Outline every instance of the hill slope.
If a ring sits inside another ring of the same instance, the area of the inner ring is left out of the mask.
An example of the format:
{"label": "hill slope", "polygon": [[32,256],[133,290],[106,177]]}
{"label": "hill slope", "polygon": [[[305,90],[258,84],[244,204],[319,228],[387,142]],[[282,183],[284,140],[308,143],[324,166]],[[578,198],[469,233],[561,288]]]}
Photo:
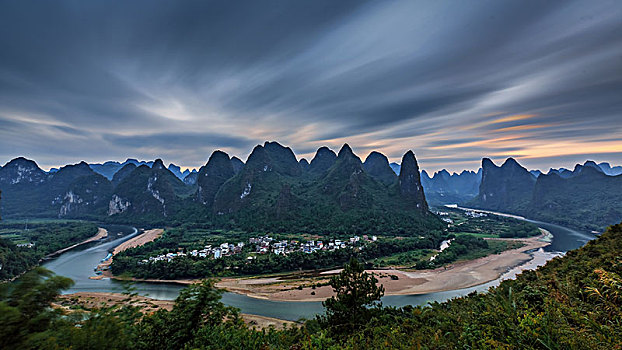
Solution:
{"label": "hill slope", "polygon": [[568,225],[591,230],[601,230],[606,226],[622,220],[622,175],[610,176],[592,167],[584,167],[578,174],[568,178],[563,178],[556,174],[542,175],[538,178],[534,188],[532,200],[529,208],[525,213],[529,216],[540,220]]}
{"label": "hill slope", "polygon": [[471,207],[492,210],[521,215],[535,219],[569,226],[580,229],[602,231],[609,225],[622,221],[622,203],[619,199],[622,195],[622,175],[614,176],[606,175],[602,169],[592,161],[587,161],[583,165],[577,164],[573,171],[550,171],[546,174],[540,174],[537,179],[510,157],[500,168],[487,159],[483,160],[484,173],[478,197],[465,205]]}

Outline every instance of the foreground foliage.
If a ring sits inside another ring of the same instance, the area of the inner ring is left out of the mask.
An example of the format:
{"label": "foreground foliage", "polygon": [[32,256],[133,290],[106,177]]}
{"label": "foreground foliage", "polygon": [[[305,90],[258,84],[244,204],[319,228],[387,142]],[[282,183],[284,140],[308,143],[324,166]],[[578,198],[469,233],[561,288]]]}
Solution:
{"label": "foreground foliage", "polygon": [[[130,307],[96,309],[88,313],[64,315],[47,307],[59,291],[70,284],[68,280],[38,269],[10,285],[5,285],[0,304],[0,347],[8,349],[217,349],[336,349],[340,348],[361,349],[601,349],[621,349],[622,342],[622,225],[616,225],[581,249],[569,252],[563,257],[554,259],[538,270],[525,272],[515,280],[506,281],[484,294],[472,294],[466,297],[422,307],[389,308],[374,307],[383,292],[372,283],[373,277],[364,273],[359,263],[353,260],[332,283],[339,295],[326,302],[327,315],[306,322],[299,327],[282,330],[255,330],[245,327],[237,310],[224,306],[219,300],[220,292],[208,281],[190,287],[181,293],[173,310],[145,315]],[[340,324],[346,327],[333,327]]]}

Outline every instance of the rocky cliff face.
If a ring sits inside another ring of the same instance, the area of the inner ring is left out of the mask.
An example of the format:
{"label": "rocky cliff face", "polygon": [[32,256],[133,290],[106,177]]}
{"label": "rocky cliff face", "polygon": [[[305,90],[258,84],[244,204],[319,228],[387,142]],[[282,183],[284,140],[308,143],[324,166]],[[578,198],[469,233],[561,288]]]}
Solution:
{"label": "rocky cliff face", "polygon": [[12,160],[0,169],[0,185],[16,185],[23,184],[34,185],[42,183],[46,180],[47,174],[42,170],[38,166],[34,161],[20,157]]}
{"label": "rocky cliff face", "polygon": [[104,215],[106,212],[106,207],[112,191],[112,184],[104,177],[93,172],[91,175],[83,176],[75,179],[66,189],[61,195],[55,198],[55,204],[59,205],[58,212],[58,217],[70,217],[74,218],[93,217]]}
{"label": "rocky cliff face", "polygon": [[398,177],[398,190],[399,194],[403,199],[405,204],[416,208],[422,211],[428,211],[428,205],[426,201],[423,187],[421,181],[419,168],[414,154],[412,151],[408,151],[402,158],[400,173]]}
{"label": "rocky cliff face", "polygon": [[130,208],[131,204],[128,199],[124,199],[115,194],[113,194],[109,202],[108,213],[109,216],[122,213],[126,211]]}
{"label": "rocky cliff face", "polygon": [[146,215],[154,215],[160,217],[166,217],[178,210],[181,203],[181,198],[190,194],[184,183],[165,167],[162,160],[158,159],[153,164],[151,168],[145,165],[141,165],[120,181],[120,183],[115,187],[108,204],[108,216],[121,214]]}

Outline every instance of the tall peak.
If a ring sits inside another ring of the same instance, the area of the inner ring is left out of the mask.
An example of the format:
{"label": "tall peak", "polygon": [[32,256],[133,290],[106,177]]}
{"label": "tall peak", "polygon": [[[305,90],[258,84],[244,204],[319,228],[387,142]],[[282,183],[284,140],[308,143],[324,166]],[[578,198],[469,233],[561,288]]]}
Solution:
{"label": "tall peak", "polygon": [[317,150],[316,154],[328,154],[326,153],[336,154],[331,149],[326,146],[322,146]]}
{"label": "tall peak", "polygon": [[386,163],[388,166],[389,164],[388,158],[385,155],[381,153],[376,151],[372,151],[365,159],[365,163],[374,162],[379,162]]}
{"label": "tall peak", "polygon": [[337,157],[334,151],[325,146],[319,148],[310,163],[308,171],[315,173],[322,173],[329,169],[335,162]]}
{"label": "tall peak", "polygon": [[215,150],[210,156],[208,162],[212,160],[213,159],[221,159],[229,161],[230,159],[227,153],[224,152],[220,150]]}
{"label": "tall peak", "polygon": [[493,167],[497,167],[494,163],[490,158],[483,158],[482,161],[482,168]]}
{"label": "tall peak", "polygon": [[162,159],[159,159],[159,158],[155,160],[152,167],[154,169],[165,169],[164,163],[163,163]]}
{"label": "tall peak", "polygon": [[502,166],[516,166],[516,165],[520,166],[520,165],[514,158],[510,157],[508,158],[507,158],[505,162],[504,162]]}
{"label": "tall peak", "polygon": [[345,156],[354,156],[354,153],[351,148],[347,143],[345,143],[340,150],[337,157],[340,158],[344,157]]}
{"label": "tall peak", "polygon": [[408,201],[413,206],[421,210],[427,210],[428,206],[425,197],[421,181],[419,169],[416,158],[413,152],[410,150],[405,153],[402,159],[400,173],[398,177],[398,187],[400,195]]}
{"label": "tall peak", "polygon": [[363,169],[369,174],[377,180],[387,185],[394,183],[397,178],[394,172],[389,164],[388,158],[384,155],[376,151],[372,151],[368,156],[363,164]]}

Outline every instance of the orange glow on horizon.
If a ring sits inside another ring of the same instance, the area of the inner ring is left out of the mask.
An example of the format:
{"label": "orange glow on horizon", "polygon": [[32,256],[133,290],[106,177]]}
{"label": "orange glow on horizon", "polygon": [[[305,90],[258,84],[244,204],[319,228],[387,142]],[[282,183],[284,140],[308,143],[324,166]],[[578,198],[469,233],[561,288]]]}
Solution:
{"label": "orange glow on horizon", "polygon": [[559,141],[561,142],[556,142],[529,146],[514,153],[521,158],[527,159],[538,158],[557,157],[561,156],[587,154],[618,153],[622,153],[622,143],[615,141],[594,143],[596,142],[585,142],[579,141],[575,142],[571,141]]}

